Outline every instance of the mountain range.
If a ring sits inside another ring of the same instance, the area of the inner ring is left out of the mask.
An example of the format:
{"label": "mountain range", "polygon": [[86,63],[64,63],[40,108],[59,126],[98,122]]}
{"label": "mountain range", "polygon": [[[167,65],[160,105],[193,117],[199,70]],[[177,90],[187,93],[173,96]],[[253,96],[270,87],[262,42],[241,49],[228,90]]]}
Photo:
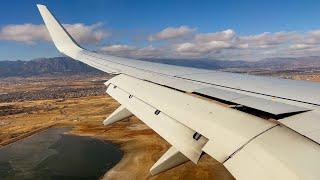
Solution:
{"label": "mountain range", "polygon": [[[320,69],[320,57],[316,56],[308,56],[310,57],[290,58],[274,58],[264,59],[259,61],[251,62],[239,60],[235,61],[223,60],[194,59],[144,59],[144,61],[154,62],[174,65],[217,70],[215,69],[238,68],[250,68],[270,70],[290,70],[313,69]],[[64,75],[73,74],[89,74],[104,73],[77,61],[76,61],[68,57],[55,57],[53,58],[44,58],[36,59],[28,61],[0,61],[0,77],[19,76],[29,76],[51,74],[66,74]]]}
{"label": "mountain range", "polygon": [[19,60],[15,61],[0,61],[0,77],[19,76],[24,76],[22,77],[30,76],[50,74],[65,74],[65,75],[69,74],[92,73],[101,73],[101,72],[79,61],[76,61],[68,57],[55,57],[53,58],[46,58],[36,59],[28,61],[23,61]]}

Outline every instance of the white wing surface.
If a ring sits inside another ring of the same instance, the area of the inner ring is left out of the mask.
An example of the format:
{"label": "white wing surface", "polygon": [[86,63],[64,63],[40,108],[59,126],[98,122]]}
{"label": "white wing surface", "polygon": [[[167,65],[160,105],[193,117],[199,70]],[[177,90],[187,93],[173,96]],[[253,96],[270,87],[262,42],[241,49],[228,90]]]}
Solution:
{"label": "white wing surface", "polygon": [[107,125],[134,114],[173,146],[151,169],[151,173],[156,174],[180,164],[188,159],[195,163],[197,163],[203,151],[225,165],[230,172],[238,179],[320,179],[320,173],[320,84],[304,81],[297,81],[230,73],[168,65],[98,54],[80,47],[44,5],[37,5],[42,17],[55,45],[60,52],[73,58],[105,72],[118,75],[106,82],[108,94],[121,103],[120,107],[103,122]]}

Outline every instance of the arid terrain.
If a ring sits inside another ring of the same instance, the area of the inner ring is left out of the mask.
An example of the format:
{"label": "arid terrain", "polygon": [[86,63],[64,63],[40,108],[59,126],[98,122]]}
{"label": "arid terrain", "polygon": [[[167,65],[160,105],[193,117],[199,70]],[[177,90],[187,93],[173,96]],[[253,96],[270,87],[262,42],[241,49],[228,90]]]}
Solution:
{"label": "arid terrain", "polygon": [[81,76],[57,77],[51,76],[20,78],[16,77],[5,78],[1,79],[0,96],[0,146],[4,146],[51,127],[71,127],[72,129],[70,133],[83,136],[89,136],[98,138],[118,144],[124,152],[124,156],[118,164],[104,175],[103,179],[173,179],[233,179],[226,169],[211,157],[203,155],[198,165],[188,162],[164,173],[151,177],[149,173],[150,168],[170,146],[169,144],[135,117],[132,117],[108,126],[103,126],[102,121],[120,105],[103,91],[107,88],[102,84],[110,77],[98,75],[100,76]]}
{"label": "arid terrain", "polygon": [[[89,136],[118,144],[124,153],[122,160],[112,169],[105,174],[101,179],[203,179],[233,179],[229,172],[219,163],[207,155],[203,155],[197,165],[189,162],[155,176],[150,176],[149,171],[150,168],[170,146],[169,144],[135,117],[131,117],[120,122],[107,126],[102,126],[102,121],[120,105],[105,93],[106,88],[103,83],[108,80],[111,76],[100,74],[82,74],[80,75],[46,75],[22,77],[8,77],[0,79],[0,147],[19,140],[51,127],[72,127],[70,133],[82,136]],[[234,72],[261,75],[274,76],[284,78],[303,80],[308,80],[320,82],[320,75],[319,71],[270,71],[258,69],[233,68],[225,70]]]}

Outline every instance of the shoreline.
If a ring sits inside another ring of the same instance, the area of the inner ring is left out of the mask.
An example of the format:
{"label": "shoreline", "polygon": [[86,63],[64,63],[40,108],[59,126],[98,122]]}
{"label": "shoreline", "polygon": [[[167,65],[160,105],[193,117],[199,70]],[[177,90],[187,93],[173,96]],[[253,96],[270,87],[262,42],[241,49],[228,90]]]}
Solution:
{"label": "shoreline", "polygon": [[56,124],[57,126],[57,123],[53,123],[53,124],[43,127],[38,128],[34,130],[18,136],[11,139],[6,140],[0,143],[0,149],[6,146],[14,143],[19,141],[36,134],[51,128],[55,126]]}
{"label": "shoreline", "polygon": [[37,129],[46,129],[51,125],[54,127],[71,127],[69,134],[97,138],[118,145],[123,152],[123,156],[119,162],[112,168],[103,174],[101,179],[166,179],[223,179],[221,180],[233,179],[229,172],[219,163],[212,158],[206,155],[202,157],[197,165],[189,162],[154,176],[150,175],[149,170],[152,166],[165,152],[170,146],[166,141],[159,136],[151,129],[134,116],[107,126],[102,126],[102,121],[120,105],[109,96],[90,96],[78,98],[66,99],[62,101],[58,99],[54,100],[40,100],[12,103],[8,103],[19,109],[27,107],[38,107],[26,113],[13,114],[5,116],[0,120],[5,124],[1,127],[3,132],[0,136],[0,143],[8,142],[8,139],[20,138],[15,140],[22,139],[26,134],[31,135],[37,133]]}
{"label": "shoreline", "polygon": [[164,179],[162,180],[171,179],[213,179],[226,180],[233,179],[232,175],[218,162],[209,156],[204,154],[197,165],[190,161],[168,170],[157,175],[151,176],[149,170],[152,166],[167,150],[170,146],[168,143],[135,117],[131,117],[108,126],[104,126],[101,124],[91,128],[96,131],[87,131],[87,127],[78,126],[69,132],[76,135],[90,136],[104,140],[118,145],[123,152],[123,156],[119,162],[115,166],[105,173],[101,179]]}

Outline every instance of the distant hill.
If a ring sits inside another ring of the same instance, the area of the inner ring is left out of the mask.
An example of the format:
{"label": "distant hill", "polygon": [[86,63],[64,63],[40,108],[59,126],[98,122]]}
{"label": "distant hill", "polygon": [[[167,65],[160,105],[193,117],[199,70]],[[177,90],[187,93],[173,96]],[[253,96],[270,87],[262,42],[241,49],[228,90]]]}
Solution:
{"label": "distant hill", "polygon": [[92,73],[102,73],[102,72],[86,65],[78,61],[73,60],[67,57],[57,57],[53,58],[45,58],[37,59],[29,61],[0,61],[0,77],[17,76],[31,76],[35,75],[54,74],[69,74]]}
{"label": "distant hill", "polygon": [[216,69],[233,68],[250,67],[250,62],[238,60],[236,61],[222,60],[218,60],[198,59],[144,59],[145,61],[161,63],[166,64],[181,66],[192,67],[204,69],[209,69],[213,70]]}
{"label": "distant hill", "polygon": [[235,61],[228,61],[218,60],[200,59],[142,59],[143,61],[147,61],[165,64],[168,64],[180,66],[192,67],[204,69],[220,69],[238,67],[248,67],[250,63],[246,61],[239,61],[241,60]]}
{"label": "distant hill", "polygon": [[[241,61],[242,60],[234,61],[220,60],[194,59],[190,60],[186,59],[145,59],[144,61],[154,62],[182,66],[201,68],[206,69],[210,69],[241,68],[254,68],[276,70],[287,70],[310,69],[320,69],[320,57],[314,56],[312,57],[290,58],[276,58],[264,59],[260,61],[253,62]],[[17,76],[29,76],[49,74],[86,74],[91,73],[93,74],[102,72],[82,63],[78,61],[73,60],[68,57],[56,57],[54,58],[45,58],[37,59],[29,61],[0,61],[0,77]]]}
{"label": "distant hill", "polygon": [[261,69],[280,70],[290,70],[309,69],[313,68],[318,69],[320,68],[320,57],[316,56],[308,56],[310,57],[288,58],[272,58],[264,59],[259,61],[251,62],[239,60],[235,61],[225,60],[213,60],[199,59],[195,60],[175,59],[174,60],[170,59],[155,59],[145,60],[147,61],[164,63],[165,64],[169,64],[183,66],[194,67],[206,69],[214,69],[237,68],[257,68]]}
{"label": "distant hill", "polygon": [[304,69],[309,68],[307,69],[314,68],[320,68],[320,57],[316,56],[309,56],[309,57],[289,58],[270,58],[261,60],[252,64],[251,67],[266,68],[268,68],[274,70],[293,70]]}

